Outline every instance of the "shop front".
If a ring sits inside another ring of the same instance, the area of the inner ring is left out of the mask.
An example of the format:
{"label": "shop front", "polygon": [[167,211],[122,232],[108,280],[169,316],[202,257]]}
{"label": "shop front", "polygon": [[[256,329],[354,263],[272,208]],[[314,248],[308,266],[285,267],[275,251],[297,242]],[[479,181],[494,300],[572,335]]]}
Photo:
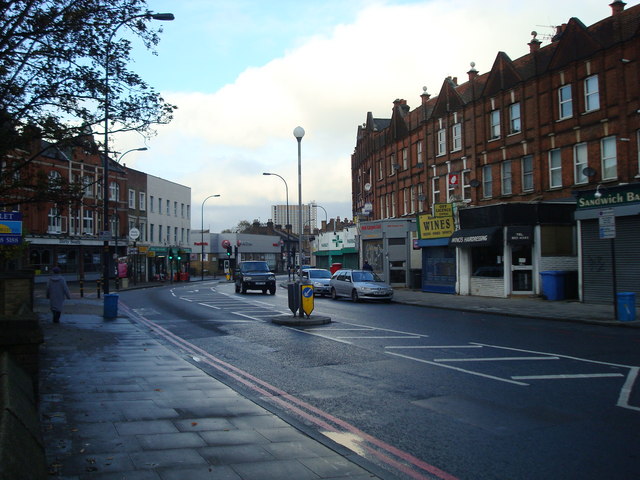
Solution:
{"label": "shop front", "polygon": [[579,276],[581,280],[580,299],[585,302],[598,303],[612,303],[619,292],[630,292],[640,296],[640,285],[638,281],[640,268],[640,183],[603,188],[602,186],[595,190],[576,192],[577,204],[575,215],[578,225],[580,243]]}
{"label": "shop front", "polygon": [[451,204],[437,204],[439,208],[434,208],[435,215],[418,215],[417,219],[418,233],[416,244],[421,249],[422,260],[421,290],[428,292],[452,294],[456,293],[456,251],[449,244],[449,237],[454,233],[455,225]]}

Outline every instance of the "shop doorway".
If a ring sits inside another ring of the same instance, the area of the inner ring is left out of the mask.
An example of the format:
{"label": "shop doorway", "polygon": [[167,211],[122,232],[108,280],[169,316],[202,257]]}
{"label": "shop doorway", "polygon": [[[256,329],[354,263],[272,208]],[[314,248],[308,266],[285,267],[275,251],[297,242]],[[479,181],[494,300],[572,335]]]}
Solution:
{"label": "shop doorway", "polygon": [[511,244],[511,266],[512,288],[512,294],[533,294],[533,276],[532,249],[531,245],[525,245]]}

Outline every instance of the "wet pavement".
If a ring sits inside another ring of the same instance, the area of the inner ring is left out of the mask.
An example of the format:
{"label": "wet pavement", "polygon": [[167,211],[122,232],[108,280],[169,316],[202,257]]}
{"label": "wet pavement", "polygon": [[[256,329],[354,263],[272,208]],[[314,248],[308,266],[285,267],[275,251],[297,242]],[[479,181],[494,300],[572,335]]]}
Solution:
{"label": "wet pavement", "polygon": [[[231,479],[235,480],[304,479],[364,479],[392,477],[352,452],[298,424],[288,423],[204,372],[156,340],[149,331],[122,315],[112,321],[103,319],[103,299],[98,299],[94,290],[80,299],[78,284],[71,283],[73,298],[67,301],[60,324],[52,324],[41,286],[36,286],[36,309],[39,314],[45,337],[40,360],[40,416],[50,476],[67,480],[168,480]],[[617,321],[612,305],[583,304],[575,301],[551,301],[527,297],[505,299],[436,294],[406,289],[395,289],[395,302],[423,306],[574,322],[584,322],[615,327],[640,327],[640,321]],[[130,288],[143,288],[160,284],[137,284]]]}

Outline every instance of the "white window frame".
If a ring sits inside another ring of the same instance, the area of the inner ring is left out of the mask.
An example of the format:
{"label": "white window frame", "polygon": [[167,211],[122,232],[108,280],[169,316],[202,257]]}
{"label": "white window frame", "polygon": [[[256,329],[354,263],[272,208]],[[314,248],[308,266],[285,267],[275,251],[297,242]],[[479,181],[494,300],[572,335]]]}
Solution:
{"label": "white window frame", "polygon": [[383,161],[382,160],[378,160],[378,180],[382,180],[384,177]]}
{"label": "white window frame", "polygon": [[462,140],[461,123],[458,122],[451,126],[452,134],[452,152],[459,151],[462,149]]}
{"label": "white window frame", "polygon": [[60,209],[57,207],[52,207],[48,213],[48,221],[47,234],[62,234],[62,218],[60,213]]}
{"label": "white window frame", "polygon": [[144,192],[139,192],[139,210],[144,211],[146,210],[146,193]]}
{"label": "white window frame", "polygon": [[415,209],[416,203],[416,190],[415,185],[411,185],[410,188],[410,213],[413,214],[417,211]]}
{"label": "white window frame", "polygon": [[440,178],[439,176],[435,176],[433,177],[432,178],[432,204],[439,203],[440,203]]}
{"label": "white window frame", "polygon": [[490,140],[494,140],[499,139],[501,135],[500,120],[500,109],[495,109],[490,112]]}
{"label": "white window frame", "polygon": [[549,188],[551,189],[562,188],[562,162],[561,151],[560,147],[549,151],[548,154],[549,176]]}
{"label": "white window frame", "polygon": [[135,203],[136,197],[135,190],[131,189],[129,189],[129,195],[128,204],[128,208],[133,209],[135,209]]}
{"label": "white window frame", "polygon": [[598,74],[585,78],[584,83],[585,111],[585,113],[595,111],[600,109],[599,87]]}
{"label": "white window frame", "polygon": [[516,134],[522,131],[520,102],[516,102],[509,106],[510,122],[510,134]]}
{"label": "white window frame", "polygon": [[423,148],[421,140],[416,143],[416,152],[417,164],[419,164],[423,163],[423,158],[422,160],[423,152]]}
{"label": "white window frame", "polygon": [[418,211],[420,212],[424,211],[424,188],[422,183],[418,184],[418,197],[417,195],[418,203]]}
{"label": "white window frame", "polygon": [[94,189],[93,178],[89,176],[84,176],[82,177],[83,189],[83,195],[86,197],[93,197],[94,195]]}
{"label": "white window frame", "polygon": [[[569,85],[564,85],[558,88],[558,94],[559,120],[567,119],[573,117],[573,109],[572,88],[571,84],[567,84]],[[564,94],[568,92],[568,97]]]}
{"label": "white window frame", "polygon": [[483,198],[488,199],[493,197],[493,190],[492,169],[492,165],[485,165],[482,169],[482,174]]}
{"label": "white window frame", "polygon": [[522,189],[523,192],[530,192],[534,190],[533,160],[533,155],[525,155],[521,160]]}
{"label": "white window frame", "polygon": [[513,193],[512,180],[512,160],[506,160],[501,163],[501,189],[502,195],[510,195]]}
{"label": "white window frame", "polygon": [[120,187],[118,183],[116,182],[111,182],[109,186],[109,200],[112,201],[119,201],[120,193]]}
{"label": "white window frame", "polygon": [[617,153],[616,136],[611,136],[601,139],[601,162],[602,180],[612,180],[617,179]]}
{"label": "white window frame", "polygon": [[396,209],[396,197],[395,192],[393,192],[389,195],[391,195],[391,215],[393,219],[394,217],[395,219],[397,210]]}
{"label": "white window frame", "polygon": [[86,208],[84,210],[82,224],[82,234],[87,235],[94,235],[94,218],[93,211]]}
{"label": "white window frame", "polygon": [[405,215],[405,216],[409,214],[409,189],[404,187],[403,192],[403,215]]}
{"label": "white window frame", "polygon": [[574,145],[573,153],[574,159],[574,180],[575,184],[584,184],[588,183],[589,177],[582,172],[588,165],[588,146],[586,142],[585,142]]}
{"label": "white window frame", "polygon": [[437,155],[435,156],[441,156],[446,154],[446,129],[442,128],[437,131]]}
{"label": "white window frame", "polygon": [[407,170],[408,168],[408,150],[405,146],[402,150],[402,166],[403,170]]}
{"label": "white window frame", "polygon": [[471,170],[463,170],[461,173],[462,197],[463,201],[471,201],[471,187],[470,182]]}

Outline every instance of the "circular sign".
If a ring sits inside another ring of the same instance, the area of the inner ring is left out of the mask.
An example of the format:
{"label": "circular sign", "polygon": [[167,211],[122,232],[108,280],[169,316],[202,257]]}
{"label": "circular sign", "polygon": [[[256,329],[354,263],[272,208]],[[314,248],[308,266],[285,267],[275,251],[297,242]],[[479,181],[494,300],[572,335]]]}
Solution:
{"label": "circular sign", "polygon": [[130,240],[136,241],[140,236],[140,231],[136,228],[131,228],[129,232],[129,237],[132,239]]}
{"label": "circular sign", "polygon": [[231,246],[231,242],[227,239],[224,239],[221,243],[222,247],[226,249],[226,248]]}
{"label": "circular sign", "polygon": [[449,179],[449,183],[452,185],[457,185],[458,183],[458,174],[451,174]]}

